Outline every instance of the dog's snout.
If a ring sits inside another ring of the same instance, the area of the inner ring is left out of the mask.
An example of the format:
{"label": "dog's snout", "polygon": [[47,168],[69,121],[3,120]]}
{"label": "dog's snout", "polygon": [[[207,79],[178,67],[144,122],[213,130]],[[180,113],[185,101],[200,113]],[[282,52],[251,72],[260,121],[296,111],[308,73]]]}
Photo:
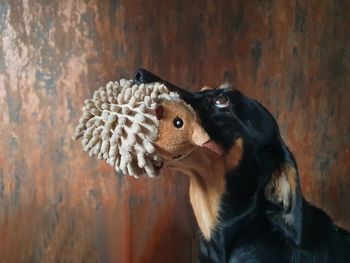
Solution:
{"label": "dog's snout", "polygon": [[141,69],[136,70],[136,71],[134,74],[134,82],[139,85],[140,84],[144,83],[159,82],[165,82],[157,76],[150,72],[146,70],[141,68]]}
{"label": "dog's snout", "polygon": [[166,81],[154,74],[142,68],[135,71],[134,76],[134,82],[139,85],[139,84],[143,84],[155,82],[160,82],[164,84],[169,90],[176,92],[180,95],[183,100],[190,104],[196,96],[195,97],[196,94],[192,92],[179,87],[171,83]]}

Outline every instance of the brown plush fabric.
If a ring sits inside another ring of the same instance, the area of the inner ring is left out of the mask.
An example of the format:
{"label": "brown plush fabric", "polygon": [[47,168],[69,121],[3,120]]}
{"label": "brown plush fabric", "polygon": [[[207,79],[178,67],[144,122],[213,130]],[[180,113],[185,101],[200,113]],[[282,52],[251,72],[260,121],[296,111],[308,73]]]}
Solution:
{"label": "brown plush fabric", "polygon": [[[182,101],[170,101],[162,103],[162,107],[159,126],[158,138],[155,143],[157,150],[163,161],[168,161],[188,155],[196,146],[201,146],[210,140],[208,135],[200,125],[194,112],[189,106]],[[183,121],[183,126],[179,128],[175,127],[174,122],[177,118]]]}

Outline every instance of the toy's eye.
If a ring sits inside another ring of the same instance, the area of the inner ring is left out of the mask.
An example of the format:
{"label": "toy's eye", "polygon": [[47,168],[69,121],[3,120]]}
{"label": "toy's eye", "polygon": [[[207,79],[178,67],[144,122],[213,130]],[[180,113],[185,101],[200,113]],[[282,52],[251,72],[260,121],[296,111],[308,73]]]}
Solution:
{"label": "toy's eye", "polygon": [[177,117],[173,120],[173,125],[177,128],[181,128],[183,125],[183,120],[181,118]]}
{"label": "toy's eye", "polygon": [[222,94],[219,95],[213,100],[216,107],[221,108],[225,108],[229,106],[229,99],[226,95]]}

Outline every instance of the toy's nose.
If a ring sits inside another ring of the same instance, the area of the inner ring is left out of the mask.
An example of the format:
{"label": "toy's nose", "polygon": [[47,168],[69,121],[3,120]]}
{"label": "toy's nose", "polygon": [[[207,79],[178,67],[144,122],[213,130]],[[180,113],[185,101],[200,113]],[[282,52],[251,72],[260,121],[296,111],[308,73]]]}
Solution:
{"label": "toy's nose", "polygon": [[138,69],[134,74],[134,82],[137,84],[147,83],[156,82],[160,82],[164,84],[169,90],[176,92],[180,95],[181,98],[189,104],[191,104],[196,100],[197,94],[184,89],[162,79],[156,75],[144,69]]}

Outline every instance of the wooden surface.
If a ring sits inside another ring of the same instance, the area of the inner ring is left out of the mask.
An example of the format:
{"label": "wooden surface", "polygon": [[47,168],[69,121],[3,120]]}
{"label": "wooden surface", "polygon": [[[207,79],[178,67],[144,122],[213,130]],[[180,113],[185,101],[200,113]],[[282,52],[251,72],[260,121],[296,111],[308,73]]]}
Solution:
{"label": "wooden surface", "polygon": [[188,199],[188,182],[183,176],[167,174],[156,180],[125,178],[115,175],[110,167],[102,162],[89,158],[78,143],[70,139],[79,117],[83,100],[91,96],[94,89],[112,79],[127,77],[138,67],[142,66],[177,84],[196,89],[206,84],[215,85],[227,80],[247,94],[261,101],[276,117],[286,140],[296,157],[302,178],[302,188],[306,198],[328,211],[336,223],[350,230],[350,99],[349,0],[277,1],[268,0],[246,1],[164,1],[160,0],[146,1],[131,0],[117,1],[84,1],[2,0],[0,5],[0,262],[150,262],[191,262],[195,257],[195,225]]}

